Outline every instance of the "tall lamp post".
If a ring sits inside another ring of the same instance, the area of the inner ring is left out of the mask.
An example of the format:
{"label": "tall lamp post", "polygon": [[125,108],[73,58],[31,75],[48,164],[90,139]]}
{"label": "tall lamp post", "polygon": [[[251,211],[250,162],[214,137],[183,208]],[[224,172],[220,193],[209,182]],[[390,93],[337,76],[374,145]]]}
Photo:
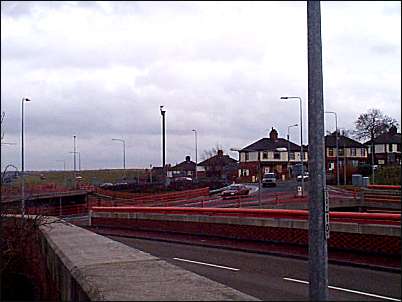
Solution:
{"label": "tall lamp post", "polygon": [[335,119],[336,135],[336,166],[337,182],[337,186],[341,185],[340,184],[339,166],[339,148],[338,143],[339,145],[338,131],[337,114],[336,112],[332,111],[325,111],[325,113],[333,114],[335,115]]}
{"label": "tall lamp post", "polygon": [[301,155],[300,153],[301,163],[301,175],[302,175],[301,179],[302,197],[304,193],[304,162],[303,143],[303,126],[302,119],[303,121],[302,114],[302,100],[300,97],[296,96],[284,96],[279,99],[287,100],[290,99],[297,99],[299,100],[300,108],[299,106],[300,116],[300,149]]}
{"label": "tall lamp post", "polygon": [[26,98],[22,98],[22,109],[21,128],[21,199],[22,213],[22,217],[24,220],[25,212],[25,191],[24,166],[24,102],[32,101],[30,99]]}
{"label": "tall lamp post", "polygon": [[[165,116],[166,110],[163,110],[164,105],[161,105],[160,108],[160,112],[162,116],[162,168],[164,173],[164,177],[166,177],[165,164],[166,166],[165,155],[165,149],[166,151],[165,144]],[[167,185],[166,178],[165,180],[165,185]]]}
{"label": "tall lamp post", "polygon": [[123,166],[124,174],[124,178],[126,178],[126,166],[125,151],[125,140],[121,139],[112,139],[112,141],[118,141],[123,143]]}
{"label": "tall lamp post", "polygon": [[197,173],[197,166],[198,162],[197,155],[197,130],[195,129],[191,130],[195,133],[195,164],[196,162],[195,169],[195,176],[196,180],[198,180]]}
{"label": "tall lamp post", "polygon": [[297,125],[299,124],[295,124],[293,125],[289,125],[288,128],[287,136],[288,146],[288,166],[287,164],[288,172],[288,176],[290,180],[290,166],[289,168],[290,164],[290,128],[295,127],[299,126]]}

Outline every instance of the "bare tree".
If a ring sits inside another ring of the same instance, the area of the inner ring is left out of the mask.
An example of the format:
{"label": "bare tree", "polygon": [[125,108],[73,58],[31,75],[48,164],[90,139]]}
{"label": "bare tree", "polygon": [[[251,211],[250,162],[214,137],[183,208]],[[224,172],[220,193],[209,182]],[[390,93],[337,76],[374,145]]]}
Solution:
{"label": "bare tree", "polygon": [[354,136],[359,140],[363,140],[368,139],[372,141],[377,137],[383,133],[388,131],[391,126],[399,126],[396,120],[384,114],[378,109],[371,109],[366,113],[364,113],[359,116],[355,122],[355,128],[356,128],[353,132]]}
{"label": "bare tree", "polygon": [[201,156],[201,159],[204,160],[208,159],[209,158],[216,155],[218,151],[219,150],[223,150],[222,146],[217,143],[215,146],[210,149],[206,150],[204,150]]}

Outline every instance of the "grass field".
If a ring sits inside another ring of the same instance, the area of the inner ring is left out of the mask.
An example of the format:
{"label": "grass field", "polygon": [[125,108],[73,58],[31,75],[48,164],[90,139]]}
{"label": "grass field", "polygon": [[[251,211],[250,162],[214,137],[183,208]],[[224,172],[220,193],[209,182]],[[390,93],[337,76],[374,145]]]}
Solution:
{"label": "grass field", "polygon": [[[92,184],[100,184],[108,182],[112,183],[136,181],[139,178],[144,179],[144,177],[147,177],[147,172],[143,169],[126,169],[126,180],[124,180],[124,169],[104,169],[100,170],[83,170],[76,173],[82,177],[82,182]],[[25,181],[28,185],[31,184],[39,184],[54,183],[59,185],[70,186],[72,182],[74,175],[73,171],[31,171],[26,173]],[[15,183],[18,184],[18,181]]]}

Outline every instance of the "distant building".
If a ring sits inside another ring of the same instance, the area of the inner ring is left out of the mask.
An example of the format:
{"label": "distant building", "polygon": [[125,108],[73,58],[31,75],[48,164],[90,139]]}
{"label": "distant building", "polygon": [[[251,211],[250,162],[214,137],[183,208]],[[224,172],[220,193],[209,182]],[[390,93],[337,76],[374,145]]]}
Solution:
{"label": "distant building", "polygon": [[228,155],[224,155],[222,150],[218,150],[217,154],[199,163],[198,166],[197,173],[199,177],[202,176],[214,178],[224,179],[228,181],[233,181],[236,177],[238,166],[237,160],[233,159]]}
{"label": "distant building", "polygon": [[196,163],[192,161],[191,162],[190,156],[186,156],[184,161],[170,168],[168,172],[168,176],[171,177],[186,177],[184,176],[193,177],[195,175]]}
{"label": "distant building", "polygon": [[[345,175],[348,180],[350,180],[352,174],[357,172],[359,165],[367,163],[368,157],[366,146],[357,141],[345,136],[338,133],[338,148],[339,152],[338,156],[339,160],[339,168],[340,178],[344,183],[343,179]],[[326,173],[335,177],[338,173],[336,165],[336,132],[334,132],[329,135],[325,135],[325,161]]]}
{"label": "distant building", "polygon": [[[258,181],[259,173],[259,166],[261,169],[261,178],[264,173],[275,172],[278,177],[283,177],[288,178],[291,176],[293,167],[301,162],[301,157],[300,146],[283,138],[279,138],[277,130],[272,127],[268,137],[263,138],[240,150],[239,155],[240,160],[238,174],[240,181],[245,182],[254,182]],[[303,162],[306,169],[307,169],[308,156],[308,150],[305,145],[303,151],[304,155]]]}
{"label": "distant building", "polygon": [[[401,133],[397,133],[397,126],[392,126],[389,131],[380,135],[373,140],[374,150],[374,164],[382,166],[383,165],[390,165],[401,164]],[[363,144],[368,148],[369,157],[369,161],[371,164],[372,141],[370,140]]]}

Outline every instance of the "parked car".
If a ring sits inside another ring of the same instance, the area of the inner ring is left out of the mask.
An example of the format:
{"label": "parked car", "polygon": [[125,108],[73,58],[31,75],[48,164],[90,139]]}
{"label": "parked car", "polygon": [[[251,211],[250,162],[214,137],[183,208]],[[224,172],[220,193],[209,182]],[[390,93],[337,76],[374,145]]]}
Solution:
{"label": "parked car", "polygon": [[104,183],[99,186],[101,188],[109,188],[114,186],[113,183]]}
{"label": "parked car", "polygon": [[176,177],[171,180],[174,182],[192,182],[192,178],[190,177]]}
{"label": "parked car", "polygon": [[276,180],[276,174],[274,173],[265,173],[263,177],[262,182],[263,187],[270,186],[275,186],[277,185]]}
{"label": "parked car", "polygon": [[233,184],[229,186],[223,191],[222,190],[221,197],[224,199],[232,197],[240,196],[244,195],[248,195],[250,190],[248,187],[242,184]]}
{"label": "parked car", "polygon": [[[304,176],[303,177],[304,181],[308,181],[309,179],[309,174],[308,172],[304,172]],[[302,175],[300,173],[297,177],[297,181],[300,181],[300,183],[302,179]]]}

